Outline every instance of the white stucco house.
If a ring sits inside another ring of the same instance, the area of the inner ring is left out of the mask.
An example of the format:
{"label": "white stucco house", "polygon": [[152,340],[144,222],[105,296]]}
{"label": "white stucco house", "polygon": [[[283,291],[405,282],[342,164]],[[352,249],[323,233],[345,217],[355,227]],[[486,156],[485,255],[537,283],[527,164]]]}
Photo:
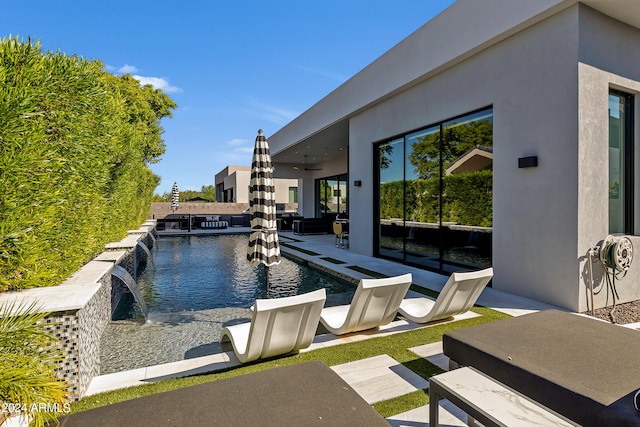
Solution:
{"label": "white stucco house", "polygon": [[[640,89],[640,1],[633,0],[459,0],[268,138],[278,178],[300,178],[299,211],[306,217],[327,216],[325,190],[342,186],[342,207],[350,212],[351,251],[443,272],[494,266],[493,288],[582,312],[591,308],[588,252],[609,235],[623,233],[640,249],[640,152],[640,109],[636,106]],[[616,279],[617,303],[640,299],[640,259],[636,259],[624,276]],[[600,264],[593,264],[595,308],[613,304]],[[446,170],[472,152],[475,146],[486,148],[475,153],[485,166],[462,173],[446,174]]]}

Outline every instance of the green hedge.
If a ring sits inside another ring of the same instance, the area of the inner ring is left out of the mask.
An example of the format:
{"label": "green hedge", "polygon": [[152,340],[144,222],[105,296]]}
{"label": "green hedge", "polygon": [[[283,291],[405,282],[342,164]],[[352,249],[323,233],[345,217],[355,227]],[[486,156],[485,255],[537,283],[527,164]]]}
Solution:
{"label": "green hedge", "polygon": [[[460,174],[443,177],[442,222],[456,222],[461,224],[492,227],[492,170]],[[382,184],[380,192],[381,204],[381,218],[405,218],[403,210],[403,196],[406,203],[406,219],[410,221],[438,223],[440,215],[439,196],[439,178],[408,180],[407,182],[397,181]]]}
{"label": "green hedge", "polygon": [[136,228],[147,218],[154,190],[160,180],[148,168],[148,163],[157,161],[165,149],[161,136],[160,119],[169,116],[176,106],[168,96],[150,86],[143,87],[129,75],[119,77],[106,72],[101,63],[57,52],[44,52],[38,43],[20,41],[16,38],[0,39],[0,213],[0,291],[58,284],[102,250],[105,243],[123,238],[127,229]]}

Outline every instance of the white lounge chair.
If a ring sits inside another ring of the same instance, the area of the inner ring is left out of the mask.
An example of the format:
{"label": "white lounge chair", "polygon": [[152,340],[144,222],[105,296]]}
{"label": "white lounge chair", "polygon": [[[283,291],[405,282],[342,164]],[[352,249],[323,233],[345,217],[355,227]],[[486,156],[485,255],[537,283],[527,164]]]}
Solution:
{"label": "white lounge chair", "polygon": [[320,322],[331,332],[337,335],[374,328],[387,324],[394,320],[401,302],[408,290],[412,282],[412,274],[406,274],[401,276],[379,279],[361,279],[350,305],[344,305],[324,308],[320,316]]}
{"label": "white lounge chair", "polygon": [[453,273],[449,278],[442,290],[435,301],[431,299],[423,297],[415,298],[408,298],[402,301],[399,308],[399,313],[404,317],[416,323],[424,323],[447,319],[470,310],[476,302],[482,291],[491,279],[493,275],[493,268],[489,268],[479,271],[463,273]]}
{"label": "white lounge chair", "polygon": [[231,341],[234,351],[240,362],[244,363],[263,358],[297,352],[311,344],[318,326],[320,313],[326,300],[326,292],[324,288],[310,293],[274,299],[257,299],[252,309],[252,317],[251,322],[225,327],[221,334],[221,342]]}

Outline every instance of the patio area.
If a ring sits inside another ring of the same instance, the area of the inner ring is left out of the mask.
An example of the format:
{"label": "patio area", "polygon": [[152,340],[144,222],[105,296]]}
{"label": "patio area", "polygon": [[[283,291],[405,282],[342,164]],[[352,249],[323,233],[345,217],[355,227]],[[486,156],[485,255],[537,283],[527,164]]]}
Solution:
{"label": "patio area", "polygon": [[[448,277],[386,260],[356,254],[346,249],[336,247],[334,235],[295,235],[291,232],[280,232],[281,252],[302,260],[318,268],[329,270],[336,274],[353,279],[370,278],[372,272],[389,276],[412,273],[413,283],[436,292],[441,291]],[[357,394],[370,404],[395,398],[427,387],[429,382],[388,355],[379,355],[331,367]],[[217,354],[96,377],[92,382],[86,395],[91,395],[111,390],[235,367],[241,365],[232,351]],[[486,287],[477,303],[512,316],[518,316],[546,309],[559,309],[552,306],[501,292]],[[331,334],[318,335],[311,346],[302,352],[307,352],[326,347],[355,342],[425,327],[400,318],[376,331],[367,331],[339,337]],[[442,351],[442,342],[436,342],[408,349],[444,370],[448,370],[449,361]],[[429,407],[424,406],[386,419],[393,426],[427,425],[429,417]],[[453,405],[445,403],[441,405],[441,422],[450,425],[466,425],[466,415]],[[249,228],[231,227],[219,230],[194,230],[190,232],[175,230],[161,231],[159,235],[242,233],[249,232]],[[454,322],[479,315],[470,312],[461,316],[456,316]]]}

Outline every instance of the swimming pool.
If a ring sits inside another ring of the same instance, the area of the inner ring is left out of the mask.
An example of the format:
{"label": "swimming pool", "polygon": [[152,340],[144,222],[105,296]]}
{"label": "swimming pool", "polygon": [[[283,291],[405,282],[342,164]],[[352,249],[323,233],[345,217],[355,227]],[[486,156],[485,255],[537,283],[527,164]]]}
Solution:
{"label": "swimming pool", "polygon": [[[149,311],[148,320],[145,324],[142,312],[132,298],[126,298],[116,311],[115,318],[122,319],[110,322],[101,338],[101,374],[114,372],[218,353],[223,350],[218,340],[223,326],[250,320],[250,308],[256,298],[266,298],[262,265],[254,268],[246,261],[247,235],[227,235],[199,236],[161,237],[154,252],[155,268],[149,265],[137,281]],[[284,297],[323,288],[327,289],[327,306],[350,303],[356,285],[321,271],[283,257],[281,264],[270,267],[270,297]]]}

